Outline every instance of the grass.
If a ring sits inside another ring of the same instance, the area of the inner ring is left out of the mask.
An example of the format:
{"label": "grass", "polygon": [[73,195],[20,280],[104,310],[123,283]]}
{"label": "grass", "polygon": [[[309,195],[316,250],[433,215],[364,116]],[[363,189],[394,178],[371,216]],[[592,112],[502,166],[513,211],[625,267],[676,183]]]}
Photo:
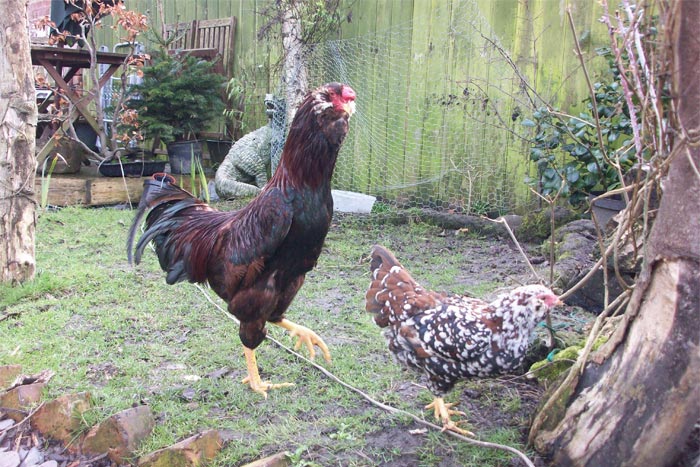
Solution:
{"label": "grass", "polygon": [[[57,373],[47,388],[47,400],[69,392],[90,391],[96,406],[84,416],[90,424],[135,404],[148,404],[156,415],[157,426],[140,450],[142,454],[168,445],[210,427],[223,430],[230,441],[212,465],[236,466],[282,450],[289,450],[294,466],[337,465],[382,465],[394,462],[405,465],[510,465],[510,456],[501,452],[478,449],[439,433],[407,434],[418,426],[406,417],[390,416],[267,341],[258,348],[258,361],[263,379],[295,382],[294,388],[271,391],[267,401],[240,384],[245,368],[237,326],[205,300],[200,291],[190,284],[166,285],[154,254],[148,252],[139,268],[130,268],[125,259],[126,232],[134,214],[129,210],[68,208],[42,212],[37,225],[37,278],[18,288],[0,287],[0,364],[22,363],[25,374],[49,368]],[[289,318],[314,329],[328,343],[334,360],[328,367],[335,375],[386,403],[428,417],[421,407],[431,399],[428,391],[418,385],[419,375],[401,370],[391,360],[380,332],[364,310],[364,295],[369,279],[367,255],[374,242],[389,246],[425,287],[486,296],[500,286],[515,284],[513,271],[478,266],[479,261],[492,259],[499,242],[446,235],[437,228],[421,224],[390,226],[339,218],[329,234],[323,254],[287,313]],[[516,419],[515,413],[525,409],[516,392],[505,387],[502,400],[490,396],[467,402],[460,385],[448,396],[448,400],[461,400],[480,439],[522,447],[522,426],[488,424],[483,429],[470,410],[486,400],[481,412],[501,411],[506,419]],[[271,326],[270,334],[290,346],[294,343],[282,330]],[[511,250],[500,264],[510,267],[519,260]],[[479,275],[469,271],[477,266]]]}

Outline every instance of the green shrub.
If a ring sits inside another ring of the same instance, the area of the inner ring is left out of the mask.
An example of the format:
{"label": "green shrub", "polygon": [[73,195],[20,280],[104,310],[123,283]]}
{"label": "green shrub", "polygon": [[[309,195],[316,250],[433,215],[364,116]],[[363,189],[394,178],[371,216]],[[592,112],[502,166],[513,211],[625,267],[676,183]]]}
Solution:
{"label": "green shrub", "polygon": [[629,111],[611,53],[609,49],[597,49],[598,54],[608,59],[611,79],[608,83],[602,80],[593,84],[603,145],[601,146],[598,136],[592,98],[588,97],[584,100],[586,111],[566,120],[560,117],[560,112],[543,107],[534,112],[531,119],[525,119],[522,124],[535,129],[536,133],[530,149],[530,159],[537,164],[538,177],[527,181],[544,195],[554,195],[561,189],[561,196],[568,199],[573,206],[580,206],[593,191],[606,191],[618,187],[620,183],[618,170],[608,162],[613,159],[625,170],[631,167],[637,156],[633,141],[633,131]]}
{"label": "green shrub", "polygon": [[164,51],[154,53],[149,64],[143,67],[143,79],[141,83],[130,87],[130,97],[126,104],[128,108],[137,110],[139,130],[148,138],[154,139],[154,147],[161,141],[166,143],[178,140],[192,139],[216,118],[222,116],[223,106],[222,95],[224,83],[224,77],[212,72],[213,63],[185,54],[171,55]]}

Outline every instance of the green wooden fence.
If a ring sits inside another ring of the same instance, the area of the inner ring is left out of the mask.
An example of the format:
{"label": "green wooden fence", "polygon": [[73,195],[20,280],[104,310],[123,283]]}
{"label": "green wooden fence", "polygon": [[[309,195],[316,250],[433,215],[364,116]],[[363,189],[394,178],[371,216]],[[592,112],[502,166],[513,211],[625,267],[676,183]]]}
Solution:
{"label": "green wooden fence", "polygon": [[[520,75],[546,100],[575,113],[588,91],[575,54],[564,2],[551,0],[347,0],[341,10],[343,25],[338,37],[313,48],[308,58],[313,85],[332,80],[347,81],[358,93],[358,112],[337,166],[335,187],[377,194],[400,204],[450,207],[477,212],[494,209],[508,210],[527,201],[529,192],[523,180],[531,169],[527,156],[527,130],[520,123],[532,110],[532,104],[523,87]],[[262,105],[264,93],[279,91],[278,72],[279,44],[257,40],[257,32],[265,20],[258,14],[269,1],[257,0],[164,0],[166,23],[233,16],[239,19],[236,33],[234,74],[246,82],[248,91],[245,122],[248,131],[266,122]],[[607,32],[597,20],[602,11],[594,0],[569,0],[577,32],[594,76],[603,64],[593,60],[595,48],[608,44]],[[130,0],[127,7],[149,13],[156,28],[161,29],[154,0]],[[111,44],[116,40],[105,28],[103,42]],[[517,73],[508,61],[518,66]]]}

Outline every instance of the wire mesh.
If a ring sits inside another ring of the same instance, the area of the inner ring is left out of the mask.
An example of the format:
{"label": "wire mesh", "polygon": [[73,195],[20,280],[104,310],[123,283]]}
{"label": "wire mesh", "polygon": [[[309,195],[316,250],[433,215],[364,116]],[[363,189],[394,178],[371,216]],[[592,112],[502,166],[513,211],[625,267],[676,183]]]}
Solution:
{"label": "wire mesh", "polygon": [[528,169],[527,147],[522,140],[521,109],[533,107],[520,78],[502,53],[504,48],[473,2],[461,2],[450,12],[435,10],[431,23],[434,27],[427,31],[409,22],[393,26],[388,30],[344,40],[336,40],[310,46],[304,51],[310,85],[331,81],[340,81],[351,85],[357,93],[357,111],[351,120],[351,129],[341,151],[333,182],[334,188],[375,195],[380,201],[379,206],[431,208],[474,214],[508,212],[528,198],[528,189],[524,182]]}

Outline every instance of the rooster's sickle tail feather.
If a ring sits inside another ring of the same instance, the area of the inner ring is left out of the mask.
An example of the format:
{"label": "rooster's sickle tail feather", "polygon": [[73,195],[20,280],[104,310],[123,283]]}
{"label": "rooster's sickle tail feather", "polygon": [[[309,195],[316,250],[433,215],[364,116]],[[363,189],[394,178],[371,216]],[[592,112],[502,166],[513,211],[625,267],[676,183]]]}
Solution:
{"label": "rooster's sickle tail feather", "polygon": [[129,264],[133,264],[133,245],[137,229],[140,227],[144,215],[151,209],[164,203],[171,201],[177,201],[193,197],[191,194],[175,185],[175,179],[171,175],[164,173],[156,173],[151,178],[144,181],[144,189],[138,207],[137,213],[129,230],[127,240],[127,256]]}

